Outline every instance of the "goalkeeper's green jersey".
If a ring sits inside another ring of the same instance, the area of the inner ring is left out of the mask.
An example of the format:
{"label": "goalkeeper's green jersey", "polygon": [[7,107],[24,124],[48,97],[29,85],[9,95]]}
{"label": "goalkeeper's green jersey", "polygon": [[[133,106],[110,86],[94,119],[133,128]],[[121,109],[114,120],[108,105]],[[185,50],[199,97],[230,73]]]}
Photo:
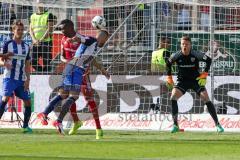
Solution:
{"label": "goalkeeper's green jersey", "polygon": [[154,72],[163,72],[161,73],[165,72],[166,68],[166,61],[170,56],[170,52],[165,48],[160,48],[159,50],[153,51],[152,55],[151,64],[151,71]]}

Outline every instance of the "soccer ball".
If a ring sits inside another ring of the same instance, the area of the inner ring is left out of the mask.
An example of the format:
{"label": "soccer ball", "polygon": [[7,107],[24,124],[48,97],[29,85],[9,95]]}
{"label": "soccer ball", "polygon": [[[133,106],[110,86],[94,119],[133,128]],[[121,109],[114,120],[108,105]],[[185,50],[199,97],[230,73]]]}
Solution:
{"label": "soccer ball", "polygon": [[106,25],[106,21],[104,17],[100,16],[96,16],[92,19],[92,23],[91,21],[93,27],[96,29],[104,29]]}

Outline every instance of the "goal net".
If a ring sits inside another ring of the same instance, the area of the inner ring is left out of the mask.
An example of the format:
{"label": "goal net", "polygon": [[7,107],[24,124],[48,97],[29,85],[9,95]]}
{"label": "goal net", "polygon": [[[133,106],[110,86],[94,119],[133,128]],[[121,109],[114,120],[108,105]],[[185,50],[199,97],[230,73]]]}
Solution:
{"label": "goal net", "polygon": [[[180,38],[185,34],[189,35],[192,39],[193,49],[203,51],[211,55],[213,62],[206,87],[219,113],[239,114],[240,90],[239,62],[240,60],[240,36],[239,32],[240,28],[240,3],[236,0],[230,0],[226,1],[220,0],[170,0],[166,1],[158,0],[66,0],[43,0],[44,8],[54,15],[54,24],[65,18],[71,19],[74,22],[76,31],[85,35],[92,36],[96,36],[96,31],[91,25],[91,19],[97,15],[101,15],[105,17],[107,24],[106,29],[112,34],[107,44],[96,58],[112,75],[111,80],[107,81],[93,66],[91,70],[91,78],[93,87],[95,90],[95,98],[100,108],[100,114],[111,113],[170,113],[171,109],[169,97],[170,92],[166,89],[165,82],[165,77],[163,73],[155,72],[151,72],[151,62],[152,52],[158,49],[159,45],[159,39],[167,36],[170,40],[170,46],[169,51],[173,53],[180,49]],[[35,97],[34,110],[38,112],[43,110],[42,106],[45,106],[49,99],[48,92],[56,87],[63,65],[60,60],[60,43],[62,36],[61,32],[56,29],[52,35],[52,49],[50,53],[42,53],[52,55],[49,63],[45,65],[44,56],[39,55],[38,59],[38,63],[33,65],[45,66],[49,69],[42,71],[36,71],[33,66],[32,73],[35,77],[32,87]],[[1,44],[12,36],[9,31],[11,22],[15,19],[20,19],[24,22],[26,34],[24,38],[32,47],[31,37],[29,34],[29,23],[31,14],[35,13],[37,9],[37,2],[26,0],[0,0],[1,4],[0,34],[0,40]],[[198,99],[195,92],[189,91],[178,101],[180,113],[204,113],[204,103]],[[88,112],[88,109],[80,97],[78,109],[81,112]],[[41,90],[35,82],[42,86],[47,88]],[[204,63],[201,63],[200,67],[204,67]],[[175,75],[177,69],[173,69]]]}

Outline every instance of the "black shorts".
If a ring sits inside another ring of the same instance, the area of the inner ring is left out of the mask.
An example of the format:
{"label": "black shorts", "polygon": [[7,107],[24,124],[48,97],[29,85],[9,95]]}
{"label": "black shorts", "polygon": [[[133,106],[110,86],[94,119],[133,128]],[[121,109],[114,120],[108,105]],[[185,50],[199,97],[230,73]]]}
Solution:
{"label": "black shorts", "polygon": [[188,89],[191,89],[194,90],[199,96],[201,92],[206,90],[207,89],[203,86],[201,86],[199,85],[197,80],[180,80],[182,81],[177,81],[177,84],[173,87],[179,89],[184,95],[185,93]]}

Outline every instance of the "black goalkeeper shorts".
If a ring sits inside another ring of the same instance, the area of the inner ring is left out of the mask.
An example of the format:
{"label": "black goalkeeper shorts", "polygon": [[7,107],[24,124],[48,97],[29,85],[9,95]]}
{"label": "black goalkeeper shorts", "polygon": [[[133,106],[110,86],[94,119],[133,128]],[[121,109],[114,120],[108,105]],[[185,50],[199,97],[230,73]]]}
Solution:
{"label": "black goalkeeper shorts", "polygon": [[191,89],[194,90],[199,96],[201,92],[206,90],[207,89],[203,86],[201,86],[199,85],[197,80],[180,80],[182,81],[177,81],[177,84],[173,87],[179,89],[184,95],[188,89]]}

